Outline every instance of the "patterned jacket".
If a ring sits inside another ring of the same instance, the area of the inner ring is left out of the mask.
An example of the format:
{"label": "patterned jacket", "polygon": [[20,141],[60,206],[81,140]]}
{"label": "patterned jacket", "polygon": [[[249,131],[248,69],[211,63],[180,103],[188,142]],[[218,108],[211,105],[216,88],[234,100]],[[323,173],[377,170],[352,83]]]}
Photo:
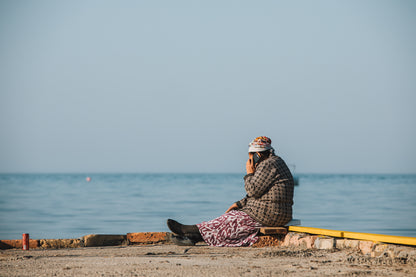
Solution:
{"label": "patterned jacket", "polygon": [[279,156],[272,156],[259,163],[254,174],[248,174],[244,177],[245,187],[247,194],[245,198],[236,202],[237,206],[242,210],[264,226],[282,226],[289,222],[292,218],[292,211],[294,184],[293,177],[285,162]]}

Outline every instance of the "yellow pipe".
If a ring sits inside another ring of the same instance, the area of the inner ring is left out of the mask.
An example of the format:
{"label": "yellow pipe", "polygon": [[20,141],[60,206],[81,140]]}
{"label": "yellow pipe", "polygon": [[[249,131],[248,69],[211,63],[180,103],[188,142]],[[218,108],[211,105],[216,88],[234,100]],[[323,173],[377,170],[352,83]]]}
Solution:
{"label": "yellow pipe", "polygon": [[416,245],[416,237],[411,237],[397,236],[377,234],[363,233],[352,232],[344,231],[332,230],[324,229],[309,227],[293,226],[289,226],[288,231],[307,233],[323,235],[335,237],[348,238],[362,240],[367,240],[377,242],[382,242],[395,244],[412,245]]}

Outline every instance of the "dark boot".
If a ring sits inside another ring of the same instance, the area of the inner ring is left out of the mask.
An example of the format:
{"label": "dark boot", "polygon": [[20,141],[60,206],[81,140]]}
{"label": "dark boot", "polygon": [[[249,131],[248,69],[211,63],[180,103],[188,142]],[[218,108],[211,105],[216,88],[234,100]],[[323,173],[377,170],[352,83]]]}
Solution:
{"label": "dark boot", "polygon": [[167,223],[167,224],[170,230],[174,233],[182,237],[184,237],[189,238],[192,242],[197,243],[195,242],[203,241],[203,239],[201,235],[197,226],[195,225],[184,225],[174,220],[168,218]]}
{"label": "dark boot", "polygon": [[199,231],[197,232],[199,233],[187,233],[186,236],[187,237],[194,243],[195,243],[199,242],[204,241]]}
{"label": "dark boot", "polygon": [[199,230],[197,226],[195,225],[184,225],[174,220],[170,219],[168,219],[167,222],[167,224],[170,230],[174,233],[178,235],[183,236],[186,234],[193,233],[199,233]]}

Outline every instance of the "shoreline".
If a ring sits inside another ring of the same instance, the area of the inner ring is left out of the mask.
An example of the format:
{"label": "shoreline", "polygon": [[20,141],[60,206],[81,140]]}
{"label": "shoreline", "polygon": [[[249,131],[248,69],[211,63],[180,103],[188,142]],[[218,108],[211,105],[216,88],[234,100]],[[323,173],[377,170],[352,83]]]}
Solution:
{"label": "shoreline", "polygon": [[407,264],[398,259],[390,259],[385,257],[373,258],[354,251],[345,249],[341,250],[301,249],[297,247],[240,247],[236,248],[212,247],[201,245],[190,247],[178,246],[170,244],[96,247],[53,249],[38,249],[27,251],[13,249],[0,251],[0,276],[7,276],[161,276],[336,276],[414,276],[416,272],[414,264]]}
{"label": "shoreline", "polygon": [[403,276],[416,275],[416,247],[315,235],[304,233],[291,232],[279,235],[262,235],[252,247],[210,247],[203,243],[199,243],[195,246],[175,246],[170,241],[170,232],[146,232],[144,233],[129,233],[125,235],[89,235],[76,239],[31,240],[33,247],[29,250],[21,250],[21,240],[9,241],[0,241],[2,248],[9,247],[0,251],[0,276],[7,276],[168,276],[322,276],[354,276],[358,275],[377,276]]}

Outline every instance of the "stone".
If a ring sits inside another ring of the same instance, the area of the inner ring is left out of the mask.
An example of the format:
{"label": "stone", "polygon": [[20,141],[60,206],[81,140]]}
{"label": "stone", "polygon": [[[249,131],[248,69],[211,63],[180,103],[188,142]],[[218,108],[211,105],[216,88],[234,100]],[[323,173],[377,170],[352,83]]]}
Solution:
{"label": "stone", "polygon": [[407,263],[413,266],[416,264],[416,250],[412,250],[414,249],[410,250],[409,249]]}
{"label": "stone", "polygon": [[84,245],[81,239],[43,239],[39,241],[39,247],[44,249],[57,248],[55,249],[64,248],[74,248],[83,247]]}
{"label": "stone", "polygon": [[288,247],[288,246],[295,247],[300,245],[301,243],[301,239],[308,236],[307,234],[303,233],[299,233],[289,232],[286,236],[282,245]]}
{"label": "stone", "polygon": [[346,248],[359,249],[359,245],[360,241],[359,240],[347,239],[345,241],[345,246]]}
{"label": "stone", "polygon": [[127,236],[127,240],[132,244],[148,244],[165,243],[169,241],[168,232],[140,232],[138,233],[128,233]]}
{"label": "stone", "polygon": [[[22,240],[1,240],[0,243],[0,249],[10,249],[14,248],[18,249],[22,249],[23,245],[23,244]],[[29,241],[29,249],[33,249],[38,247],[40,241],[31,239]]]}
{"label": "stone", "polygon": [[290,242],[290,238],[296,233],[290,232],[285,236],[282,246],[288,247]]}
{"label": "stone", "polygon": [[336,239],[335,246],[338,249],[344,249],[349,248],[358,249],[359,247],[359,240],[341,239]]}
{"label": "stone", "polygon": [[359,244],[359,248],[362,253],[362,254],[367,255],[365,254],[370,254],[373,250],[374,242],[370,241],[360,241]]}
{"label": "stone", "polygon": [[346,239],[336,239],[335,242],[335,247],[338,249],[345,249],[346,247],[345,245]]}
{"label": "stone", "polygon": [[319,238],[319,237],[315,240],[314,244],[314,248],[319,249],[326,250],[333,249],[335,245],[335,239],[333,238]]}
{"label": "stone", "polygon": [[[372,256],[370,257],[379,257],[384,256],[388,247],[388,245],[384,244],[376,244],[373,249],[370,255]],[[389,254],[385,255],[388,256],[388,255]]]}
{"label": "stone", "polygon": [[93,234],[85,236],[82,239],[85,247],[109,246],[123,245],[127,245],[128,243],[128,239],[127,241],[126,235],[108,235]]}
{"label": "stone", "polygon": [[314,247],[314,244],[318,236],[307,236],[303,238],[300,238],[299,241],[299,245],[300,247],[310,249]]}

